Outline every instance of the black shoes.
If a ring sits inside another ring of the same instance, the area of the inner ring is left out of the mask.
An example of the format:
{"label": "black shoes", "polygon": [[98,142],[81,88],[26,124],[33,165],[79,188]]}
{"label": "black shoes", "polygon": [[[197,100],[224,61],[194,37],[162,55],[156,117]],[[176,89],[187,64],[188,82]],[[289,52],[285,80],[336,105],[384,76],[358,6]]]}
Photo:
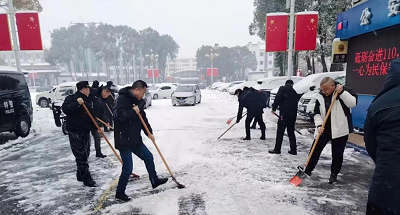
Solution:
{"label": "black shoes", "polygon": [[292,155],[297,155],[297,151],[293,151],[291,150],[287,152]]}
{"label": "black shoes", "polygon": [[168,178],[158,178],[158,176],[150,180],[152,185],[153,189],[157,188],[159,185],[165,184],[168,180]]}
{"label": "black shoes", "polygon": [[76,176],[77,177],[77,181],[82,182],[83,181],[81,175],[77,173]]}
{"label": "black shoes", "polygon": [[337,177],[337,175],[335,174],[331,174],[329,179],[329,183],[331,184],[336,183],[338,182]]}
{"label": "black shoes", "polygon": [[260,139],[262,140],[266,140],[266,137],[265,136],[261,136]]}
{"label": "black shoes", "polygon": [[312,174],[312,170],[309,168],[307,166],[304,172],[307,176],[311,176]]}
{"label": "black shoes", "polygon": [[250,137],[246,137],[242,139],[246,141],[248,141],[252,139]]}
{"label": "black shoes", "polygon": [[102,154],[96,154],[96,157],[101,158],[103,158],[108,157],[106,155]]}
{"label": "black shoes", "polygon": [[269,153],[272,154],[281,154],[281,152],[280,151],[270,150]]}
{"label": "black shoes", "polygon": [[84,184],[85,186],[92,187],[96,187],[97,186],[94,180],[90,179],[92,180],[85,181]]}
{"label": "black shoes", "polygon": [[123,201],[129,201],[132,199],[124,193],[119,193],[117,192],[115,196],[116,199],[119,199]]}

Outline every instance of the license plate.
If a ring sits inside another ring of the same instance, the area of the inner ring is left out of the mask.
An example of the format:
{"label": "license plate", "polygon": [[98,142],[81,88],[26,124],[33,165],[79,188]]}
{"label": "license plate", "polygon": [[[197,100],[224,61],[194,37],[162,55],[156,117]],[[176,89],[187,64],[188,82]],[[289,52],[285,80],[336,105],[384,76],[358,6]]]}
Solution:
{"label": "license plate", "polygon": [[183,100],[178,100],[179,103],[185,103],[185,101]]}

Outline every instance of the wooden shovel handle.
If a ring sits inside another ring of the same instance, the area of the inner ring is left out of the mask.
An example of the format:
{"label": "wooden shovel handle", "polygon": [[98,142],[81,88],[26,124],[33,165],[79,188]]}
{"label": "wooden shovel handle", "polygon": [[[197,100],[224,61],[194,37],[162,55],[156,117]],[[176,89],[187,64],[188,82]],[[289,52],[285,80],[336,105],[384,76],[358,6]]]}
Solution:
{"label": "wooden shovel handle", "polygon": [[[152,141],[159,154],[163,161],[165,165],[171,176],[172,177],[174,177],[172,172],[169,167],[167,163],[158,146],[154,140],[152,138]],[[144,127],[148,136],[152,135],[145,122],[142,117],[140,113],[138,113],[138,116]]]}
{"label": "wooden shovel handle", "polygon": [[100,128],[96,121],[93,117],[90,112],[87,108],[85,104],[83,103],[82,105],[84,108],[86,112],[89,116],[96,127],[101,135],[106,141],[118,159],[121,163],[122,165],[122,160],[120,156],[117,153],[109,141]]}
{"label": "wooden shovel handle", "polygon": [[[328,110],[322,125],[322,128],[325,128],[326,123],[333,107],[333,106],[336,101],[338,94],[335,90],[335,93],[333,97],[333,100]],[[309,155],[305,166],[307,167],[309,163],[314,151],[319,140],[322,135],[322,133],[318,133],[318,134],[317,138],[316,138],[313,146],[311,151]]]}

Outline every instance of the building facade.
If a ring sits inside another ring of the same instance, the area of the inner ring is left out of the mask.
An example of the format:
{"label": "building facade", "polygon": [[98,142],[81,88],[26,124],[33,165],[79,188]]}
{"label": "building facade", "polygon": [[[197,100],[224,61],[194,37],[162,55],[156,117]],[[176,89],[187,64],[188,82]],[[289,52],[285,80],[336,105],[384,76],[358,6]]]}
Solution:
{"label": "building facade", "polygon": [[184,70],[197,70],[197,61],[195,57],[191,58],[175,58],[177,59],[167,61],[167,65],[166,68],[167,72],[167,76],[171,76],[176,72]]}
{"label": "building facade", "polygon": [[266,53],[265,50],[265,43],[250,43],[252,42],[248,43],[247,48],[256,56],[257,62],[257,69],[254,71],[252,72],[266,72],[274,69],[274,53],[268,52],[270,53]]}

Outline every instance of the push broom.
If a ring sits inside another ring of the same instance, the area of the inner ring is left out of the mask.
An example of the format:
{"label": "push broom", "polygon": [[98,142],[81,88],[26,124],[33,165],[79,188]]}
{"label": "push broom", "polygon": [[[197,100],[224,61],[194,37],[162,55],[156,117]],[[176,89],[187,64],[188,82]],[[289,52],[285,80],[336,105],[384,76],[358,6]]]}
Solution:
{"label": "push broom", "polygon": [[[309,155],[304,168],[300,166],[298,166],[298,170],[299,170],[297,173],[289,182],[295,186],[298,186],[306,177],[305,170],[309,163],[315,149],[322,134],[323,133],[318,133],[318,134],[317,138],[316,138],[311,151]],[[321,127],[324,129],[327,121],[332,109],[334,104],[336,101],[338,94],[339,93],[335,92],[332,102],[329,108],[322,125]]]}

